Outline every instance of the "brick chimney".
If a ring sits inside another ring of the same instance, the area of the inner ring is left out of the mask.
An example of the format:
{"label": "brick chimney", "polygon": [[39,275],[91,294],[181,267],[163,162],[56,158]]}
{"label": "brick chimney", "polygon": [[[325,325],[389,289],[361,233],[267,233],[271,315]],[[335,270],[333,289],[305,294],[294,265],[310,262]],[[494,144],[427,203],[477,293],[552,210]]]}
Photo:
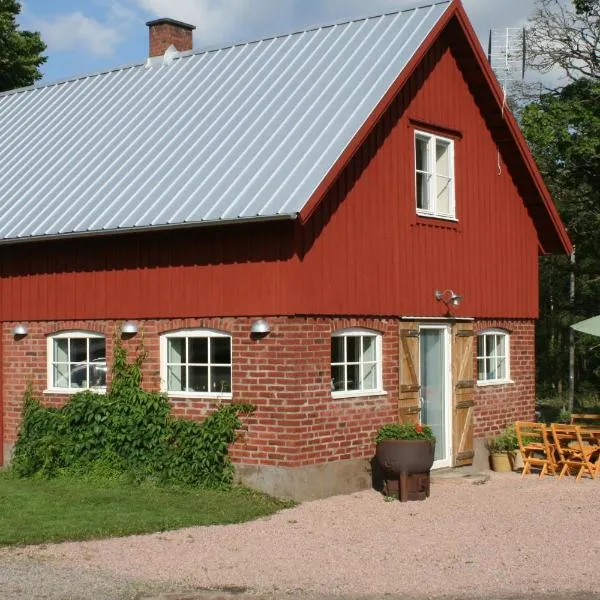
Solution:
{"label": "brick chimney", "polygon": [[181,52],[192,50],[193,48],[192,32],[196,26],[168,18],[162,18],[145,23],[149,28],[149,57],[162,56],[170,45],[174,45],[177,50]]}

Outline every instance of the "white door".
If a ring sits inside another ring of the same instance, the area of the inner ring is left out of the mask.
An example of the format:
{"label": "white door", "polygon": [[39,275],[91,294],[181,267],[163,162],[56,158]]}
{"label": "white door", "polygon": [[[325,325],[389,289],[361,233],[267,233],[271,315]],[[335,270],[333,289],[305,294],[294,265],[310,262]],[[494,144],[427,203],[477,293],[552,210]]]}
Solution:
{"label": "white door", "polygon": [[425,325],[420,327],[419,333],[420,349],[419,353],[420,361],[421,409],[421,422],[430,426],[436,438],[435,458],[433,468],[447,467],[452,466],[451,382],[450,341],[450,332],[448,327],[444,326]]}

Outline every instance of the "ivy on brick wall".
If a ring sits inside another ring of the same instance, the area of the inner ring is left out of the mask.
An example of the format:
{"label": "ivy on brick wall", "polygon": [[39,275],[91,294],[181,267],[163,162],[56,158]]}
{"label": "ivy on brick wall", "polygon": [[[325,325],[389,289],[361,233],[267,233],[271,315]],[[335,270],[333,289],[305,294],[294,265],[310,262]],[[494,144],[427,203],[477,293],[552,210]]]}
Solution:
{"label": "ivy on brick wall", "polygon": [[227,451],[242,426],[240,416],[252,412],[255,408],[248,404],[228,404],[220,406],[202,422],[179,419],[172,415],[166,394],[142,390],[142,366],[145,356],[141,349],[132,363],[128,361],[126,351],[116,339],[113,361],[112,383],[106,394],[84,391],[76,394],[62,408],[45,408],[35,396],[30,385],[25,393],[22,422],[12,461],[12,468],[17,475],[24,477],[42,476],[47,478],[65,474],[98,472],[111,477],[125,476],[134,480],[163,482],[215,488],[228,487],[233,480],[233,469]]}

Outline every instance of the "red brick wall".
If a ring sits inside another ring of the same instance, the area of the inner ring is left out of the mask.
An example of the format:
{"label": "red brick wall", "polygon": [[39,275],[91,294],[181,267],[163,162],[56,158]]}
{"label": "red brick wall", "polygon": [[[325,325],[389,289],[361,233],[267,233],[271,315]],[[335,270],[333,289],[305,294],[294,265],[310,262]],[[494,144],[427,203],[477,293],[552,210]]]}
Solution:
{"label": "red brick wall", "polygon": [[[329,462],[341,459],[370,458],[374,450],[373,438],[378,427],[396,419],[398,390],[398,319],[270,317],[271,333],[263,339],[252,339],[249,334],[252,318],[149,320],[139,322],[140,333],[123,344],[133,351],[142,338],[148,355],[144,368],[144,384],[149,390],[160,387],[159,348],[159,333],[181,328],[204,327],[231,333],[233,358],[232,381],[234,401],[253,403],[257,408],[255,414],[246,419],[247,431],[231,450],[232,458],[239,463],[291,467]],[[17,341],[12,336],[13,323],[3,324],[3,367],[4,443],[12,443],[16,440],[23,395],[28,381],[32,381],[35,390],[48,405],[60,406],[69,396],[43,393],[47,385],[46,336],[62,330],[82,329],[102,333],[106,336],[108,358],[112,355],[113,335],[119,324],[113,321],[28,322],[29,334]],[[531,417],[534,409],[534,330],[532,321],[488,321],[476,323],[477,331],[492,327],[506,328],[511,334],[511,374],[514,384],[476,388],[475,436],[480,437],[519,417]],[[349,327],[365,327],[383,333],[383,380],[386,395],[333,400],[330,391],[330,339],[332,332]],[[174,399],[170,400],[175,414],[188,418],[201,418],[219,403],[214,399]]]}
{"label": "red brick wall", "polygon": [[[475,387],[475,412],[474,437],[482,437],[499,432],[509,423],[518,420],[533,420],[535,412],[535,337],[534,320],[483,320],[476,323],[475,331],[479,332],[489,329],[501,329],[510,333],[510,378],[514,382],[510,384]],[[474,361],[475,374],[477,367]]]}

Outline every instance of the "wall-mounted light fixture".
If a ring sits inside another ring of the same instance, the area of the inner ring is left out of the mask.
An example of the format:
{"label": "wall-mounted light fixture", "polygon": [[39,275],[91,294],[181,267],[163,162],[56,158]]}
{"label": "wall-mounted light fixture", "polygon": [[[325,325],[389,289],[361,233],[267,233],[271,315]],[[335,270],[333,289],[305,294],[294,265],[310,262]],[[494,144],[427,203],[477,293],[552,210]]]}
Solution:
{"label": "wall-mounted light fixture", "polygon": [[131,321],[128,321],[123,324],[121,328],[121,332],[123,336],[131,336],[135,335],[138,331],[138,327],[135,323]]}
{"label": "wall-mounted light fixture", "polygon": [[28,328],[25,324],[19,323],[14,327],[12,332],[14,337],[17,338],[21,338],[27,335],[28,333]]}
{"label": "wall-mounted light fixture", "polygon": [[257,337],[263,337],[269,334],[271,330],[268,322],[264,319],[257,319],[252,323],[250,332],[252,336]]}
{"label": "wall-mounted light fixture", "polygon": [[443,291],[436,290],[434,294],[437,301],[441,301],[449,307],[451,306],[455,307],[459,306],[463,298],[462,296],[456,293],[452,289],[448,289]]}

